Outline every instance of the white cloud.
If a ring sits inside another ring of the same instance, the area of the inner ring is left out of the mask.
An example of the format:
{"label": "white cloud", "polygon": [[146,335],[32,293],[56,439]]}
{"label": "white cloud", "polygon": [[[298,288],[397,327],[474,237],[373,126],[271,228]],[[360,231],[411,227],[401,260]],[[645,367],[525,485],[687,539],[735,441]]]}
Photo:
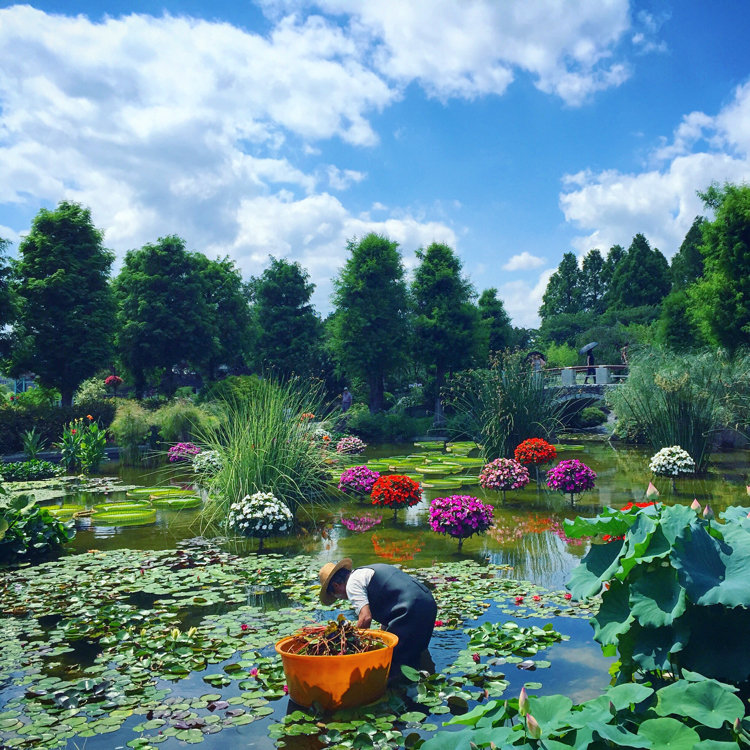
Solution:
{"label": "white cloud", "polygon": [[555,272],[557,268],[550,268],[543,271],[533,285],[521,280],[509,282],[500,285],[498,289],[498,297],[502,299],[506,310],[512,319],[514,325],[522,327],[535,328],[539,326],[540,322],[538,311],[550,277]]}
{"label": "white cloud", "polygon": [[688,114],[675,130],[671,143],[664,143],[654,153],[655,160],[665,163],[661,169],[652,169],[639,173],[625,174],[612,169],[597,173],[588,171],[566,176],[563,181],[566,190],[560,194],[560,204],[567,220],[586,233],[577,237],[573,244],[582,253],[595,246],[605,251],[615,242],[627,246],[636,233],[641,232],[669,258],[676,252],[695,217],[707,212],[695,191],[703,190],[713,182],[750,182],[750,82],[736,88],[733,101],[714,117],[698,112]]}
{"label": "white cloud", "polygon": [[544,259],[533,255],[526,251],[513,256],[501,267],[504,271],[512,271],[527,270],[537,268],[544,264]]}
{"label": "white cloud", "polygon": [[333,165],[329,165],[326,171],[329,184],[332,189],[341,191],[345,190],[354,183],[360,182],[367,176],[363,173],[355,170],[346,169],[342,170]]}

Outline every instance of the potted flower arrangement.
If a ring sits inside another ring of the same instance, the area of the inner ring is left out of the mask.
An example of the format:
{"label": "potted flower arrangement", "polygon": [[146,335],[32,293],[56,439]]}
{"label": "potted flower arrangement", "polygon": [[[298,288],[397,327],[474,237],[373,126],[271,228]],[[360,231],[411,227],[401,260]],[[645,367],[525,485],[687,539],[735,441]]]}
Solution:
{"label": "potted flower arrangement", "polygon": [[676,485],[675,480],[678,475],[683,474],[690,474],[694,473],[696,467],[695,462],[688,452],[682,449],[679,445],[662,448],[650,458],[649,468],[655,475],[671,477],[672,490],[676,492]]}
{"label": "potted flower arrangement", "polygon": [[520,443],[515,449],[514,454],[516,461],[526,466],[534,466],[538,485],[540,482],[539,467],[544,464],[549,463],[555,460],[557,456],[557,451],[554,445],[541,438],[530,438]]}
{"label": "potted flower arrangement", "polygon": [[589,467],[577,459],[562,461],[547,472],[547,486],[551,489],[570,494],[571,506],[574,502],[575,495],[587,490],[593,489],[595,485],[596,473]]}
{"label": "potted flower arrangement", "polygon": [[505,501],[506,490],[521,489],[527,485],[530,480],[528,469],[515,459],[499,458],[486,464],[481,471],[479,477],[479,483],[485,489],[498,490],[502,492],[502,500]]}
{"label": "potted flower arrangement", "polygon": [[202,449],[190,442],[182,442],[176,444],[168,449],[167,454],[169,462],[192,461],[194,457],[200,453]]}
{"label": "potted flower arrangement", "polygon": [[488,504],[483,504],[475,497],[464,495],[452,495],[441,498],[435,498],[431,503],[429,511],[429,524],[431,529],[437,533],[446,534],[458,539],[458,551],[461,551],[464,539],[476,534],[481,534],[489,529],[493,520],[493,507]]}
{"label": "potted flower arrangement", "polygon": [[336,443],[336,452],[340,454],[359,454],[363,452],[367,446],[361,439],[355,436],[344,436]]}
{"label": "potted flower arrangement", "polygon": [[210,478],[219,472],[223,467],[223,459],[217,450],[205,450],[193,455],[192,461],[192,468],[195,473],[206,479]]}
{"label": "potted flower arrangement", "polygon": [[360,465],[345,469],[342,473],[338,485],[338,489],[346,494],[356,495],[362,497],[370,494],[375,483],[380,477],[379,472],[373,470],[364,465]]}
{"label": "potted flower arrangement", "polygon": [[104,383],[106,387],[112,388],[113,396],[116,397],[117,390],[120,385],[124,382],[120,376],[112,374],[105,378]]}
{"label": "potted flower arrangement", "polygon": [[403,507],[408,507],[418,504],[421,499],[421,488],[419,483],[409,477],[401,475],[379,476],[371,489],[371,498],[373,504],[394,509],[394,520],[397,519],[398,510]]}
{"label": "potted flower arrangement", "polygon": [[229,527],[241,535],[259,540],[259,552],[263,549],[264,538],[290,531],[293,523],[293,516],[287,505],[277,498],[270,492],[260,491],[232,503],[229,507],[229,512],[227,516],[227,523]]}

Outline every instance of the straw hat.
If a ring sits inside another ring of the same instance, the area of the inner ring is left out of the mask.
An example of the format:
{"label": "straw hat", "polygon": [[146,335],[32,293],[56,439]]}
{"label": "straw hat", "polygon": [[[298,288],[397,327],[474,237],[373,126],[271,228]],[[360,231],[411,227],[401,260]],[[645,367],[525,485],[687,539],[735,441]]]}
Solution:
{"label": "straw hat", "polygon": [[333,563],[327,563],[319,570],[320,590],[320,600],[323,604],[330,605],[336,600],[336,597],[328,593],[328,587],[333,576],[340,570],[344,568],[352,571],[352,560],[349,558],[345,558],[335,564]]}

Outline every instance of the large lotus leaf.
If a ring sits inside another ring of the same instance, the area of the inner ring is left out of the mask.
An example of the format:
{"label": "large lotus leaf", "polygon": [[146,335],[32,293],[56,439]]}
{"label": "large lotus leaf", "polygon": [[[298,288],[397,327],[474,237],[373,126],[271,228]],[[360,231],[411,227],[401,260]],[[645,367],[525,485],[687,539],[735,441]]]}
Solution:
{"label": "large lotus leaf", "polygon": [[580,710],[573,711],[568,718],[568,724],[574,729],[579,729],[601,723],[606,723],[612,720],[613,716],[610,710],[610,702],[608,696],[600,696],[597,698],[580,705]]}
{"label": "large lotus leaf", "polygon": [[35,497],[32,495],[23,494],[13,497],[9,502],[8,508],[18,513],[23,513],[32,508],[35,504]]}
{"label": "large lotus leaf", "polygon": [[689,607],[681,621],[685,620],[691,632],[690,640],[680,657],[680,665],[714,679],[737,683],[744,681],[750,676],[750,610],[743,608],[730,609],[717,605],[709,607]]}
{"label": "large lotus leaf", "polygon": [[694,746],[694,750],[736,750],[738,746],[737,742],[730,741],[726,742],[712,739],[704,739]]}
{"label": "large lotus leaf", "polygon": [[652,747],[661,750],[693,750],[700,739],[697,732],[680,721],[670,718],[659,718],[645,720],[639,728],[639,735],[650,741]]}
{"label": "large lotus leaf", "polygon": [[661,670],[670,670],[674,654],[683,650],[691,635],[682,620],[676,620],[672,627],[655,628],[638,626],[633,629],[634,639],[632,657],[642,670],[648,671]]}
{"label": "large lotus leaf", "polygon": [[619,567],[619,555],[624,543],[618,541],[614,541],[606,544],[593,544],[580,563],[573,571],[567,585],[575,598],[581,600],[597,594],[601,591],[602,584],[610,579]]}
{"label": "large lotus leaf", "polygon": [[656,713],[661,716],[673,715],[686,716],[711,728],[720,728],[725,722],[732,723],[736,719],[744,716],[744,707],[741,699],[714,680],[692,683],[681,680],[661,689],[658,694]]}
{"label": "large lotus leaf", "polygon": [[566,536],[573,538],[601,535],[621,536],[629,529],[635,517],[607,507],[600,515],[594,518],[589,518],[578,516],[574,520],[565,519],[564,528]]}
{"label": "large lotus leaf", "polygon": [[671,625],[674,619],[680,616],[685,611],[686,603],[685,591],[679,584],[676,572],[670,567],[660,566],[653,570],[649,570],[635,580],[631,581],[630,600],[633,616],[644,626],[659,627]]}
{"label": "large lotus leaf", "polygon": [[623,581],[630,571],[639,561],[648,548],[657,526],[655,519],[646,513],[640,513],[631,527],[627,535],[620,560],[621,569],[617,573],[617,577]]}
{"label": "large lotus leaf", "polygon": [[598,613],[591,618],[591,622],[594,628],[594,638],[602,645],[617,643],[619,635],[627,631],[634,619],[631,613],[629,599],[629,585],[615,580],[607,591],[602,594],[602,601]]}
{"label": "large lotus leaf", "polygon": [[665,537],[671,546],[677,539],[686,535],[692,525],[696,524],[697,518],[696,512],[688,506],[682,505],[677,505],[673,506],[662,506],[660,516],[660,526]]}
{"label": "large lotus leaf", "polygon": [[749,529],[750,529],[750,508],[739,506],[730,506],[723,511],[719,516],[728,523],[739,523]]}
{"label": "large lotus leaf", "polygon": [[615,686],[609,689],[604,697],[611,701],[617,711],[621,710],[631,705],[640,703],[648,698],[654,693],[653,689],[645,685],[636,683],[627,683]]}
{"label": "large lotus leaf", "polygon": [[543,737],[558,733],[562,729],[569,726],[568,722],[573,702],[565,696],[558,695],[550,696],[532,696],[529,700],[529,706],[528,713],[532,715],[540,725]]}
{"label": "large lotus leaf", "polygon": [[606,724],[599,724],[592,727],[595,733],[604,739],[614,744],[615,747],[625,747],[642,748],[653,747],[650,743],[643,741],[643,737],[632,733],[627,730],[622,726]]}
{"label": "large lotus leaf", "polygon": [[701,526],[692,526],[691,535],[676,539],[672,560],[689,599],[699,605],[722,604],[729,607],[745,606],[750,605],[750,535],[740,528],[729,525],[724,530],[724,541],[716,539]]}

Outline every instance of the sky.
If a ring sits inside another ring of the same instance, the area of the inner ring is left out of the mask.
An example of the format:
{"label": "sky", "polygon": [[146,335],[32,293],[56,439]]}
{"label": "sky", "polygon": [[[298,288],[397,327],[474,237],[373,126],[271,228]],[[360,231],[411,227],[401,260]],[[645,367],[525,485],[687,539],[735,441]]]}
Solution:
{"label": "sky", "polygon": [[697,193],[715,182],[750,182],[750,3],[740,0],[389,0],[112,0],[51,0],[22,5],[0,1],[0,235],[17,245],[39,210],[69,199],[87,206],[120,265],[126,251],[175,233],[209,257],[232,257],[245,278],[263,273],[270,255],[300,262],[316,285],[313,301],[322,316],[330,312],[332,283],[347,258],[347,242],[373,231],[398,242],[408,272],[416,266],[415,251],[441,241],[453,246],[477,292],[495,286],[516,326],[536,326],[542,293],[564,253],[629,244],[638,231],[671,259],[697,215],[707,214]]}

